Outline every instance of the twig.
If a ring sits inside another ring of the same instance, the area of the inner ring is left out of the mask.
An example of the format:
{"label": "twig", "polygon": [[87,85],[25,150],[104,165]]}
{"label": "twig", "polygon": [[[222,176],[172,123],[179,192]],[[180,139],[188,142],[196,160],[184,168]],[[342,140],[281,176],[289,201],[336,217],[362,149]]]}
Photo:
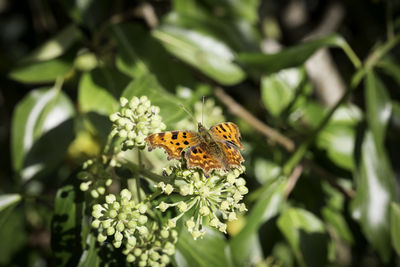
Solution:
{"label": "twig", "polygon": [[243,119],[251,125],[258,131],[273,141],[278,143],[283,146],[286,150],[290,152],[294,151],[295,147],[294,142],[285,136],[270,127],[255,117],[243,107],[239,104],[231,97],[223,91],[223,89],[216,87],[214,91],[215,96],[223,103],[225,104],[231,113]]}
{"label": "twig", "polygon": [[284,192],[285,198],[289,198],[288,197],[294,188],[298,180],[301,175],[303,170],[303,166],[300,164],[296,166],[293,171],[289,177],[287,185]]}

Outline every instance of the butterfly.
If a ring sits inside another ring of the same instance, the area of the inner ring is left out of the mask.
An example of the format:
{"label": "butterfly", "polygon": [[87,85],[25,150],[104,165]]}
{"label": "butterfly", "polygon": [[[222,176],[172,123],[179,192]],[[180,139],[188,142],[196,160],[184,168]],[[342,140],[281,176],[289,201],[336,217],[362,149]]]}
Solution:
{"label": "butterfly", "polygon": [[235,167],[240,168],[244,160],[239,149],[243,149],[243,145],[240,141],[241,137],[238,126],[231,122],[225,122],[214,125],[208,130],[200,123],[198,123],[198,132],[188,131],[170,131],[152,134],[146,137],[144,141],[148,144],[149,151],[158,147],[163,148],[168,155],[168,160],[173,159],[180,159],[183,152],[188,168],[201,168],[207,178],[211,170],[228,170]]}

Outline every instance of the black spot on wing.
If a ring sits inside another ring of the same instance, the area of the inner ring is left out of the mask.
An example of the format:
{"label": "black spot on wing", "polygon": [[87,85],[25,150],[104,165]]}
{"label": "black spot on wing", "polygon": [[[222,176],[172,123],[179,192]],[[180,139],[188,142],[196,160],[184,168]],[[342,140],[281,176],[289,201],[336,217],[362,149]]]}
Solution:
{"label": "black spot on wing", "polygon": [[190,143],[188,141],[184,141],[184,144],[187,145]]}
{"label": "black spot on wing", "polygon": [[226,130],[221,123],[220,127],[225,133],[226,131]]}

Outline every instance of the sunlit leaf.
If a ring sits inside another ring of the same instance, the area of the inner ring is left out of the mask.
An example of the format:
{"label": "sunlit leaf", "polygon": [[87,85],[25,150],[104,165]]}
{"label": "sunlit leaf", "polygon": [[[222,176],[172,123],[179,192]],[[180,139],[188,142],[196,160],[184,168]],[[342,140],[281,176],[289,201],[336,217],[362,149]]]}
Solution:
{"label": "sunlit leaf", "polygon": [[304,75],[300,70],[295,68],[291,69],[286,69],[274,74],[267,75],[262,77],[261,82],[261,94],[263,102],[269,112],[274,116],[278,116],[288,105],[293,99],[295,95],[296,90],[300,83]]}
{"label": "sunlit leaf", "polygon": [[345,44],[345,40],[340,35],[331,35],[311,41],[299,44],[295,46],[287,48],[277,53],[273,54],[251,53],[242,53],[238,54],[237,61],[245,65],[246,67],[267,73],[272,73],[282,69],[299,66],[301,65],[320,48],[329,47],[341,47]]}
{"label": "sunlit leaf", "polygon": [[12,70],[9,74],[10,78],[17,81],[25,83],[42,83],[51,82],[55,81],[58,77],[62,77],[66,75],[72,68],[73,64],[72,60],[68,57],[64,56],[46,61],[30,63],[25,63],[21,64]]}
{"label": "sunlit leaf", "polygon": [[54,37],[49,40],[43,44],[29,55],[24,61],[43,61],[52,59],[62,55],[76,42],[80,35],[78,28],[74,25],[69,25],[62,30]]}
{"label": "sunlit leaf", "polygon": [[16,205],[18,203],[22,200],[21,195],[17,194],[3,194],[5,195],[0,195],[0,227],[1,229],[2,225],[7,219],[9,215],[12,210]]}
{"label": "sunlit leaf", "polygon": [[79,264],[76,266],[81,267],[89,267],[94,266],[92,267],[100,266],[101,260],[101,259],[98,254],[98,252],[96,246],[96,236],[92,234],[91,234],[87,236],[87,249],[84,250],[79,260]]}
{"label": "sunlit leaf", "polygon": [[277,222],[279,228],[289,243],[296,256],[297,259],[300,266],[323,266],[326,264],[327,250],[327,242],[324,225],[315,215],[305,210],[297,208],[288,208],[282,213]]}
{"label": "sunlit leaf", "polygon": [[386,129],[388,121],[390,117],[391,109],[391,103],[386,89],[383,84],[377,76],[370,70],[367,74],[365,85],[365,89],[366,114],[369,126],[372,132],[374,140],[378,146],[382,146],[385,138]]}
{"label": "sunlit leaf", "polygon": [[75,112],[73,104],[70,100],[63,92],[56,88],[50,89],[40,89],[31,91],[17,106],[13,114],[12,127],[12,157],[14,170],[17,171],[23,180],[27,180],[39,174],[53,169],[65,155],[67,148],[73,137],[72,118]]}
{"label": "sunlit leaf", "polygon": [[254,242],[259,227],[265,222],[275,216],[281,210],[284,199],[284,191],[286,187],[286,182],[278,181],[269,186],[269,187],[261,196],[253,207],[249,215],[245,217],[246,221],[246,224],[240,232],[230,240],[230,244],[234,261],[236,265],[240,266],[244,263],[248,261],[251,255]]}
{"label": "sunlit leaf", "polygon": [[165,47],[168,51],[183,61],[198,69],[206,75],[218,82],[224,85],[233,85],[239,83],[245,78],[245,74],[238,65],[236,65],[233,61],[235,57],[230,48],[216,39],[199,32],[182,28],[169,26],[164,26],[154,31],[153,36],[159,40]]}
{"label": "sunlit leaf", "polygon": [[123,90],[129,82],[131,80],[126,76],[114,69],[106,68],[98,68],[82,75],[79,85],[78,98],[81,111],[84,112],[94,111],[100,114],[108,115],[117,110],[119,105],[118,100]]}
{"label": "sunlit leaf", "polygon": [[192,236],[188,233],[186,229],[183,229],[180,234],[178,242],[176,245],[177,249],[175,260],[178,266],[193,266],[197,267],[218,266],[224,267],[225,266],[232,266],[230,250],[225,238],[222,234],[213,230],[207,229],[205,236],[200,239],[194,240]]}
{"label": "sunlit leaf", "polygon": [[364,234],[373,247],[377,250],[382,259],[387,262],[391,256],[390,233],[390,203],[395,199],[396,193],[395,178],[385,151],[382,147],[377,147],[371,132],[367,130],[361,148],[361,157],[356,176],[356,182],[357,188],[356,195],[352,202],[352,215],[360,224]]}

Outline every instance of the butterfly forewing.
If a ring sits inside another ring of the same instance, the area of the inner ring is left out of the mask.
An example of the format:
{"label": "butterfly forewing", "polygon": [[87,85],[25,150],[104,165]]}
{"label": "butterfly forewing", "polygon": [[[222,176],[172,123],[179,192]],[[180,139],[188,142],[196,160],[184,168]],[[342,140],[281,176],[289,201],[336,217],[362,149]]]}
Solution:
{"label": "butterfly forewing", "polygon": [[219,138],[233,143],[241,149],[243,149],[243,145],[240,141],[241,137],[238,126],[231,122],[223,122],[225,123],[220,123],[215,125],[210,128],[210,131]]}
{"label": "butterfly forewing", "polygon": [[240,168],[241,165],[244,160],[241,154],[235,146],[230,143],[225,141],[221,146],[222,149],[226,159],[227,159],[229,168],[235,167]]}
{"label": "butterfly forewing", "polygon": [[199,144],[198,134],[194,132],[188,131],[169,131],[167,132],[151,134],[145,140],[149,147],[149,151],[154,148],[159,147],[164,149],[168,155],[168,159],[180,159],[182,151],[186,148],[192,146]]}

